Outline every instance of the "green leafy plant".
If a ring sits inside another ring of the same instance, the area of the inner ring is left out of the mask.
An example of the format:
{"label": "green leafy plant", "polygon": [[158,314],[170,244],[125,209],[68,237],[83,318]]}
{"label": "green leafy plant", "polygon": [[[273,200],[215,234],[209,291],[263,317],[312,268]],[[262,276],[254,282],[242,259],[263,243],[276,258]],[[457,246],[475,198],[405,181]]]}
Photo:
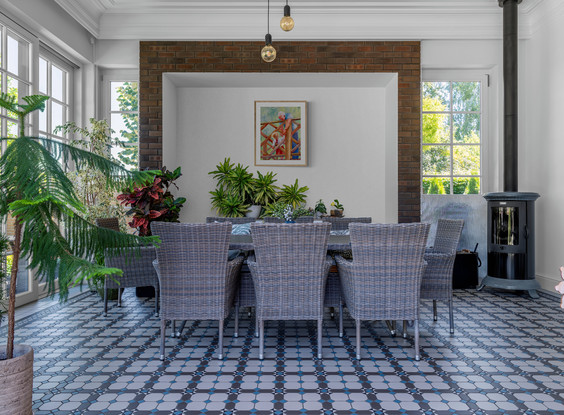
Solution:
{"label": "green leafy plant", "polygon": [[331,204],[334,208],[340,210],[344,210],[344,208],[342,204],[337,200],[339,199],[335,199]]}
{"label": "green leafy plant", "polygon": [[304,216],[313,216],[313,211],[300,206],[294,209],[292,206],[281,201],[276,201],[266,206],[265,211],[265,216],[274,217],[285,220],[288,220],[288,217],[293,220],[299,217]]}
{"label": "green leafy plant", "polygon": [[[74,186],[78,198],[85,207],[84,218],[94,224],[97,218],[117,217],[120,222],[120,227],[125,231],[126,225],[125,211],[116,198],[116,192],[107,185],[107,178],[102,171],[91,169],[68,171],[67,176]],[[106,120],[98,120],[90,118],[90,128],[77,126],[73,121],[55,128],[55,133],[67,134],[71,133],[80,135],[82,139],[77,139],[70,141],[70,145],[84,149],[112,161],[119,162],[111,156],[111,146],[119,143],[111,138],[113,131]]]}
{"label": "green leafy plant", "polygon": [[[0,159],[0,216],[14,218],[14,239],[12,247],[13,253],[8,304],[8,329],[6,355],[9,360],[13,357],[15,321],[14,316],[19,259],[24,256],[29,258],[28,268],[33,269],[47,284],[49,293],[54,294],[58,279],[60,299],[66,299],[69,286],[96,276],[122,274],[121,270],[106,267],[90,260],[94,254],[108,248],[117,254],[127,246],[139,246],[148,242],[156,242],[157,239],[144,240],[135,236],[96,227],[82,217],[85,209],[64,170],[72,164],[78,170],[87,169],[100,170],[107,178],[107,187],[116,190],[128,186],[133,182],[146,180],[152,172],[130,172],[118,164],[91,152],[47,138],[25,136],[25,127],[30,124],[26,119],[33,111],[44,110],[48,96],[36,95],[22,97],[22,104],[17,103],[15,96],[2,93],[0,97],[0,106],[18,117],[19,133],[17,138],[1,137],[9,144]],[[64,233],[59,227],[64,222]]]}
{"label": "green leafy plant", "polygon": [[255,203],[260,205],[265,206],[273,202],[277,199],[278,195],[279,188],[274,184],[277,180],[275,178],[276,174],[272,172],[268,172],[264,175],[257,171],[257,177],[255,181],[254,197],[253,198]]}
{"label": "green leafy plant", "polygon": [[294,209],[301,205],[305,204],[306,198],[305,193],[310,189],[306,186],[299,187],[298,180],[297,178],[293,185],[285,185],[283,186],[279,195],[279,199],[282,203],[291,205]]}
{"label": "green leafy plant", "polygon": [[172,172],[163,167],[152,179],[147,181],[140,186],[127,189],[116,198],[124,205],[131,207],[126,215],[131,215],[133,219],[129,222],[129,226],[138,230],[140,236],[151,236],[150,223],[154,221],[173,222],[179,222],[180,211],[186,201],[184,197],[175,198],[169,189],[173,185],[178,189],[177,185],[173,182],[182,175],[180,166]]}
{"label": "green leafy plant", "polygon": [[321,215],[321,214],[325,214],[327,213],[327,209],[326,206],[322,200],[320,198],[320,200],[316,202],[316,204],[314,208],[314,212],[315,212]]}

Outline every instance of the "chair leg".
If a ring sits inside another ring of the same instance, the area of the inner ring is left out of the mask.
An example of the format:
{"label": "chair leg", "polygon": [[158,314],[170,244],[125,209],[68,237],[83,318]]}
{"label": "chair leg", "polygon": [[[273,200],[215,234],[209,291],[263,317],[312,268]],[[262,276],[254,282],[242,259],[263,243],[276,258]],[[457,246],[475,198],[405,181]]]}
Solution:
{"label": "chair leg", "polygon": [[415,360],[418,361],[420,360],[419,339],[419,322],[417,318],[414,322],[414,336],[415,356]]}
{"label": "chair leg", "polygon": [[360,351],[361,345],[360,331],[361,321],[359,320],[355,320],[356,328],[356,359],[359,360],[361,359]]}
{"label": "chair leg", "polygon": [[258,322],[259,326],[259,359],[262,360],[264,359],[264,320],[261,320]]}
{"label": "chair leg", "polygon": [[221,360],[223,359],[223,338],[224,324],[224,320],[219,320],[219,330],[218,349],[218,359]]}
{"label": "chair leg", "polygon": [[171,332],[171,337],[174,338],[176,337],[176,320],[172,320],[171,323],[171,328],[172,334]]}
{"label": "chair leg", "polygon": [[117,306],[120,307],[122,306],[122,296],[124,289],[125,288],[118,288],[118,302]]}
{"label": "chair leg", "polygon": [[180,324],[180,326],[176,331],[176,337],[179,338],[181,337],[181,334],[183,330],[184,329],[186,324],[186,320],[182,320]]}
{"label": "chair leg", "polygon": [[255,337],[260,337],[259,330],[259,322],[257,310],[255,307],[256,318],[255,321]]}
{"label": "chair leg", "polygon": [[165,351],[165,347],[166,327],[166,320],[162,319],[161,320],[161,324],[160,331],[161,329],[160,349],[160,361],[164,361],[165,356],[164,355]]}
{"label": "chair leg", "polygon": [[386,320],[386,324],[389,330],[392,337],[395,337],[396,333],[395,325],[395,321]]}
{"label": "chair leg", "polygon": [[158,286],[156,286],[154,287],[155,291],[155,316],[158,317],[159,315],[159,290]]}
{"label": "chair leg", "polygon": [[339,307],[339,337],[342,338],[343,336],[343,311],[344,309],[343,304],[340,304]]}
{"label": "chair leg", "polygon": [[404,339],[407,338],[407,320],[403,320],[403,337]]}
{"label": "chair leg", "polygon": [[454,334],[454,327],[453,308],[453,299],[452,296],[449,300],[449,311],[450,329],[450,334]]}
{"label": "chair leg", "polygon": [[235,326],[234,333],[234,337],[237,338],[238,338],[239,317],[239,305],[235,305],[235,307],[234,314],[235,312],[234,321]]}
{"label": "chair leg", "polygon": [[323,320],[319,318],[317,327],[318,333],[318,341],[317,348],[318,352],[317,355],[318,359],[322,359],[322,326]]}
{"label": "chair leg", "polygon": [[335,309],[334,307],[330,307],[330,315],[331,319],[333,319],[335,314]]}
{"label": "chair leg", "polygon": [[433,300],[433,320],[436,321],[437,321],[437,301],[435,300]]}
{"label": "chair leg", "polygon": [[108,307],[108,288],[104,287],[104,317],[108,316],[107,315]]}

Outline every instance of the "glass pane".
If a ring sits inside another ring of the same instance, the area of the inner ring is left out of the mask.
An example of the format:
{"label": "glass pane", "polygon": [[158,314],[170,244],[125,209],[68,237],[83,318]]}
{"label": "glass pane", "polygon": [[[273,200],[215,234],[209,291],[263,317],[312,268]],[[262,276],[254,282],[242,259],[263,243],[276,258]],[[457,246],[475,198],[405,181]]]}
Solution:
{"label": "glass pane", "polygon": [[452,86],[453,90],[453,111],[480,111],[480,82],[453,82]]}
{"label": "glass pane", "polygon": [[441,177],[430,178],[426,177],[428,178],[423,178],[423,194],[450,194],[450,179]]}
{"label": "glass pane", "polygon": [[118,140],[125,148],[114,147],[111,154],[128,167],[136,169],[138,164],[138,118],[137,114],[129,114],[123,113],[121,114],[111,114],[111,127],[115,132],[114,137],[113,138]]}
{"label": "glass pane", "polygon": [[39,92],[46,94],[48,94],[48,85],[47,81],[48,77],[48,62],[42,58],[39,58]]}
{"label": "glass pane", "polygon": [[450,143],[450,115],[442,114],[423,114],[422,127],[423,143],[433,144],[434,143]]}
{"label": "glass pane", "polygon": [[422,159],[422,165],[423,175],[450,175],[450,146],[440,146],[426,145],[423,146]]}
{"label": "glass pane", "polygon": [[[29,85],[24,82],[18,80],[14,78],[7,76],[7,91],[8,95],[15,97],[17,102],[22,102],[20,98],[29,95]],[[7,113],[9,117],[17,119],[17,115],[15,113],[8,111]]]}
{"label": "glass pane", "polygon": [[492,240],[494,244],[505,245],[519,245],[519,207],[491,207],[492,221]]}
{"label": "glass pane", "polygon": [[38,112],[39,116],[39,130],[42,132],[46,133],[47,131],[47,112],[48,110],[46,105],[46,109],[44,111],[40,111]]}
{"label": "glass pane", "polygon": [[469,145],[471,146],[453,146],[453,173],[456,175],[480,175],[480,146]]}
{"label": "glass pane", "polygon": [[51,118],[51,126],[52,132],[56,127],[64,124],[64,117],[63,113],[64,109],[62,105],[52,101],[51,106],[52,111]]}
{"label": "glass pane", "polygon": [[[28,263],[27,258],[20,258],[18,262],[18,269],[16,285],[16,294],[24,293],[30,291],[30,287],[29,274],[27,269]],[[13,262],[13,256],[9,254],[6,258],[7,264],[7,272],[11,273]],[[7,287],[7,292],[9,289],[9,278],[6,285]]]}
{"label": "glass pane", "polygon": [[480,143],[481,119],[480,114],[453,114],[453,136],[454,142],[461,143]]}
{"label": "glass pane", "polygon": [[[19,135],[18,127],[18,123],[10,121],[8,121],[7,124],[7,137],[16,139]],[[10,145],[13,141],[14,140],[8,140],[6,145]]]}
{"label": "glass pane", "polygon": [[423,82],[423,111],[450,111],[450,82]]}
{"label": "glass pane", "polygon": [[64,83],[65,75],[63,71],[57,67],[53,65],[52,68],[52,75],[51,73],[52,79],[51,92],[51,96],[55,99],[66,102],[64,98]]}
{"label": "glass pane", "polygon": [[18,40],[10,36],[7,36],[7,70],[15,75],[19,75],[19,44]]}
{"label": "glass pane", "polygon": [[454,177],[453,180],[453,194],[480,194],[480,177]]}
{"label": "glass pane", "polygon": [[[3,57],[3,42],[0,41],[0,67],[2,67]],[[3,28],[0,24],[0,39],[3,39]]]}
{"label": "glass pane", "polygon": [[111,82],[111,111],[138,111],[138,82]]}

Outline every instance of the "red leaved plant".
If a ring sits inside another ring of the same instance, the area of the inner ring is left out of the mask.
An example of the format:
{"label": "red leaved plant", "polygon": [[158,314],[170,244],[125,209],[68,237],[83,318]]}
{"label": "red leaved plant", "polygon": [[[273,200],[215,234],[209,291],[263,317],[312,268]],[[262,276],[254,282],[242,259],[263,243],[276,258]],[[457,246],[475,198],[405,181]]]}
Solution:
{"label": "red leaved plant", "polygon": [[175,198],[169,190],[170,186],[174,185],[178,190],[178,186],[173,182],[181,176],[181,168],[179,167],[173,172],[169,171],[164,167],[154,178],[152,182],[148,182],[139,187],[135,187],[132,189],[127,189],[117,197],[121,204],[132,207],[126,214],[132,216],[132,221],[128,223],[130,227],[138,229],[139,236],[151,236],[150,223],[154,221],[174,222],[178,222],[180,210],[186,201],[186,198]]}

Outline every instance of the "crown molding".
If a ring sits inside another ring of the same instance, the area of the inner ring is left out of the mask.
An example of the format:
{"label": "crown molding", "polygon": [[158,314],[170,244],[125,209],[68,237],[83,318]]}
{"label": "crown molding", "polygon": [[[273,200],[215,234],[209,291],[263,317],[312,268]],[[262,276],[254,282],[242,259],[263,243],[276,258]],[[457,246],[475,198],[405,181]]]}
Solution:
{"label": "crown molding", "polygon": [[[502,38],[502,12],[496,0],[361,0],[353,1],[331,0],[310,0],[290,3],[297,26],[291,33],[279,33],[286,39],[318,40],[325,39],[479,39]],[[176,0],[54,0],[98,39],[209,40],[229,39],[246,40],[264,36],[266,21],[266,9],[264,0],[230,1],[220,0],[195,1]],[[519,7],[521,19],[520,37],[528,38],[533,31],[531,24],[537,21],[544,8],[539,6],[554,0],[525,0]],[[278,7],[271,4],[271,29],[277,26],[278,15],[282,16],[282,6]]]}

